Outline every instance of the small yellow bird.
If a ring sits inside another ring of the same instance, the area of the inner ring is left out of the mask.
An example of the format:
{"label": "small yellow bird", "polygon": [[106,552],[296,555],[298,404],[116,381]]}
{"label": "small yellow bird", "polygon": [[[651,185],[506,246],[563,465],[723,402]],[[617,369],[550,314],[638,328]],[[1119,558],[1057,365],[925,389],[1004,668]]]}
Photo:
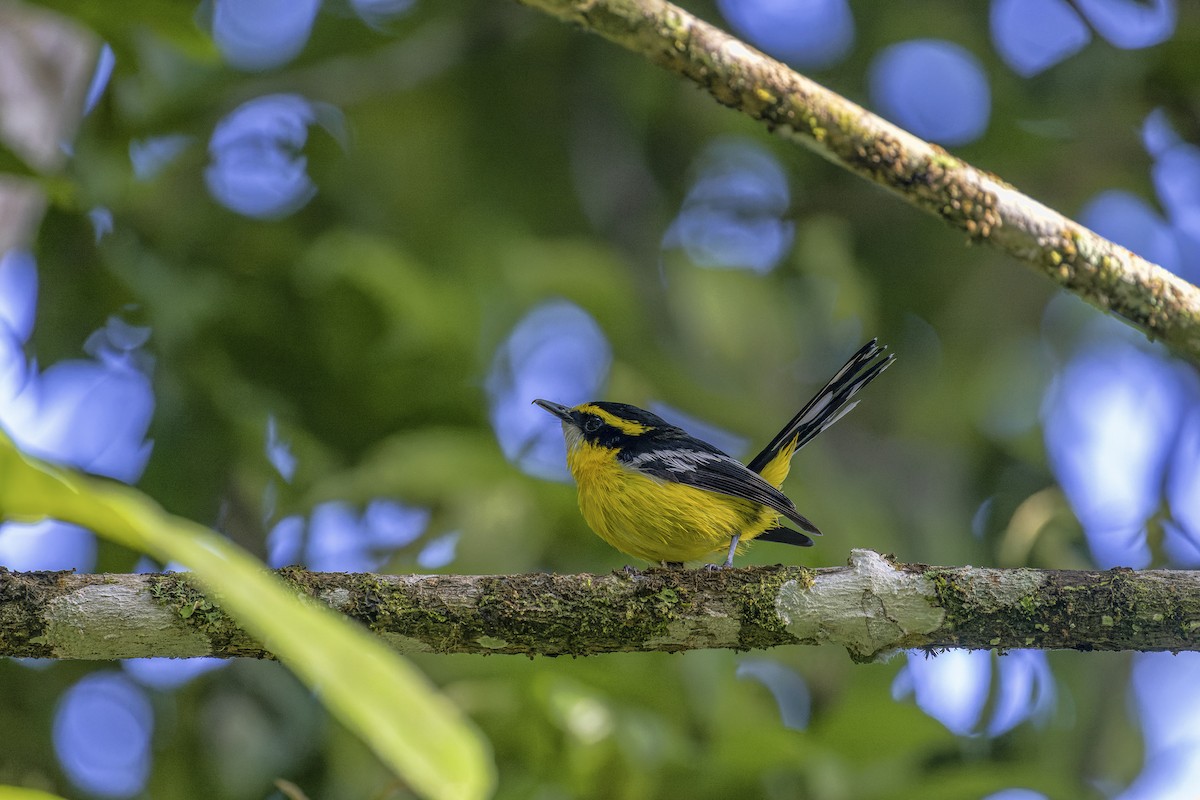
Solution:
{"label": "small yellow bird", "polygon": [[755,539],[805,546],[814,544],[807,534],[779,526],[781,515],[811,535],[821,533],[780,490],[794,453],[852,409],[851,398],[895,360],[873,339],[858,351],[747,466],[649,412],[628,404],[598,401],[570,408],[541,398],[533,402],[562,420],[569,468],[577,483],[579,505],[586,522],[600,537],[622,552],[648,561],[672,564],[701,559],[728,548],[724,567],[731,566],[740,545]]}

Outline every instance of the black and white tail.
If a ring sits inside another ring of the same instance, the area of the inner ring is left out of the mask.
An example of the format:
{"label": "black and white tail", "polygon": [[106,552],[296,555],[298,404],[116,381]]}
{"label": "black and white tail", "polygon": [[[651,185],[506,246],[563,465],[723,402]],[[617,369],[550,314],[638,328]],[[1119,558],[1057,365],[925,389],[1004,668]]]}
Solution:
{"label": "black and white tail", "polygon": [[755,472],[761,472],[791,441],[796,440],[795,450],[798,450],[850,411],[858,402],[850,402],[854,395],[886,369],[894,361],[894,355],[889,354],[878,360],[886,351],[886,346],[880,346],[877,339],[872,339],[853,355],[827,383],[747,466]]}

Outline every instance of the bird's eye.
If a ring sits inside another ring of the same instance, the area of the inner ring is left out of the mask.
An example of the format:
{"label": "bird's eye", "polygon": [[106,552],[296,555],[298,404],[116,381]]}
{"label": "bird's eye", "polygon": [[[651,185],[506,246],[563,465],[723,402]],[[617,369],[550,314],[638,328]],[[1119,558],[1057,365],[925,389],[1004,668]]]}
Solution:
{"label": "bird's eye", "polygon": [[602,422],[598,417],[589,417],[584,424],[584,431],[588,433],[593,433],[600,429]]}

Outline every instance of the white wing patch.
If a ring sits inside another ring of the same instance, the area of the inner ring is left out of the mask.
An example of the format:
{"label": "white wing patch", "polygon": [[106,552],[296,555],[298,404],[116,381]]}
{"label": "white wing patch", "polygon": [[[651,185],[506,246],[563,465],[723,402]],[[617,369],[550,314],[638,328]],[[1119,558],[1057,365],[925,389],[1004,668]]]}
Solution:
{"label": "white wing patch", "polygon": [[641,454],[632,458],[628,463],[631,467],[638,468],[650,463],[657,467],[673,472],[694,472],[698,467],[711,462],[724,460],[728,458],[719,454],[693,450],[681,449],[655,451]]}

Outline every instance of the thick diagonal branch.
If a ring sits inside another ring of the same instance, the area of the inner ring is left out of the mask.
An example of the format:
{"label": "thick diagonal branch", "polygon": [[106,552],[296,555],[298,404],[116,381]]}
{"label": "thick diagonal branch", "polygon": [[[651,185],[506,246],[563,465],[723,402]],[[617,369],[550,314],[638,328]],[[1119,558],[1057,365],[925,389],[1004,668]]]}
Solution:
{"label": "thick diagonal branch", "polygon": [[662,0],[518,0],[598,34],[703,87],[719,102],[765,123],[773,131],[886,188],[967,234],[970,239],[1002,249],[1102,310],[1112,311],[1151,337],[1162,340],[1193,361],[1200,364],[1200,289],[1026,196],[997,177],[976,168],[884,120],[707,23]]}
{"label": "thick diagonal branch", "polygon": [[[1200,572],[1115,570],[1101,572],[943,567],[896,563],[868,550],[855,550],[847,567],[819,569],[776,566],[715,571],[654,569],[638,573],[555,575],[441,576],[314,573],[290,567],[279,574],[299,592],[349,615],[404,652],[546,655],[591,655],[600,653],[831,644],[844,646],[855,660],[874,660],[907,648],[1068,648],[1082,650],[1200,650]],[[268,649],[245,634],[220,608],[219,598],[207,596],[184,574],[88,575],[0,571],[0,655],[82,659],[170,656],[271,657]]]}

